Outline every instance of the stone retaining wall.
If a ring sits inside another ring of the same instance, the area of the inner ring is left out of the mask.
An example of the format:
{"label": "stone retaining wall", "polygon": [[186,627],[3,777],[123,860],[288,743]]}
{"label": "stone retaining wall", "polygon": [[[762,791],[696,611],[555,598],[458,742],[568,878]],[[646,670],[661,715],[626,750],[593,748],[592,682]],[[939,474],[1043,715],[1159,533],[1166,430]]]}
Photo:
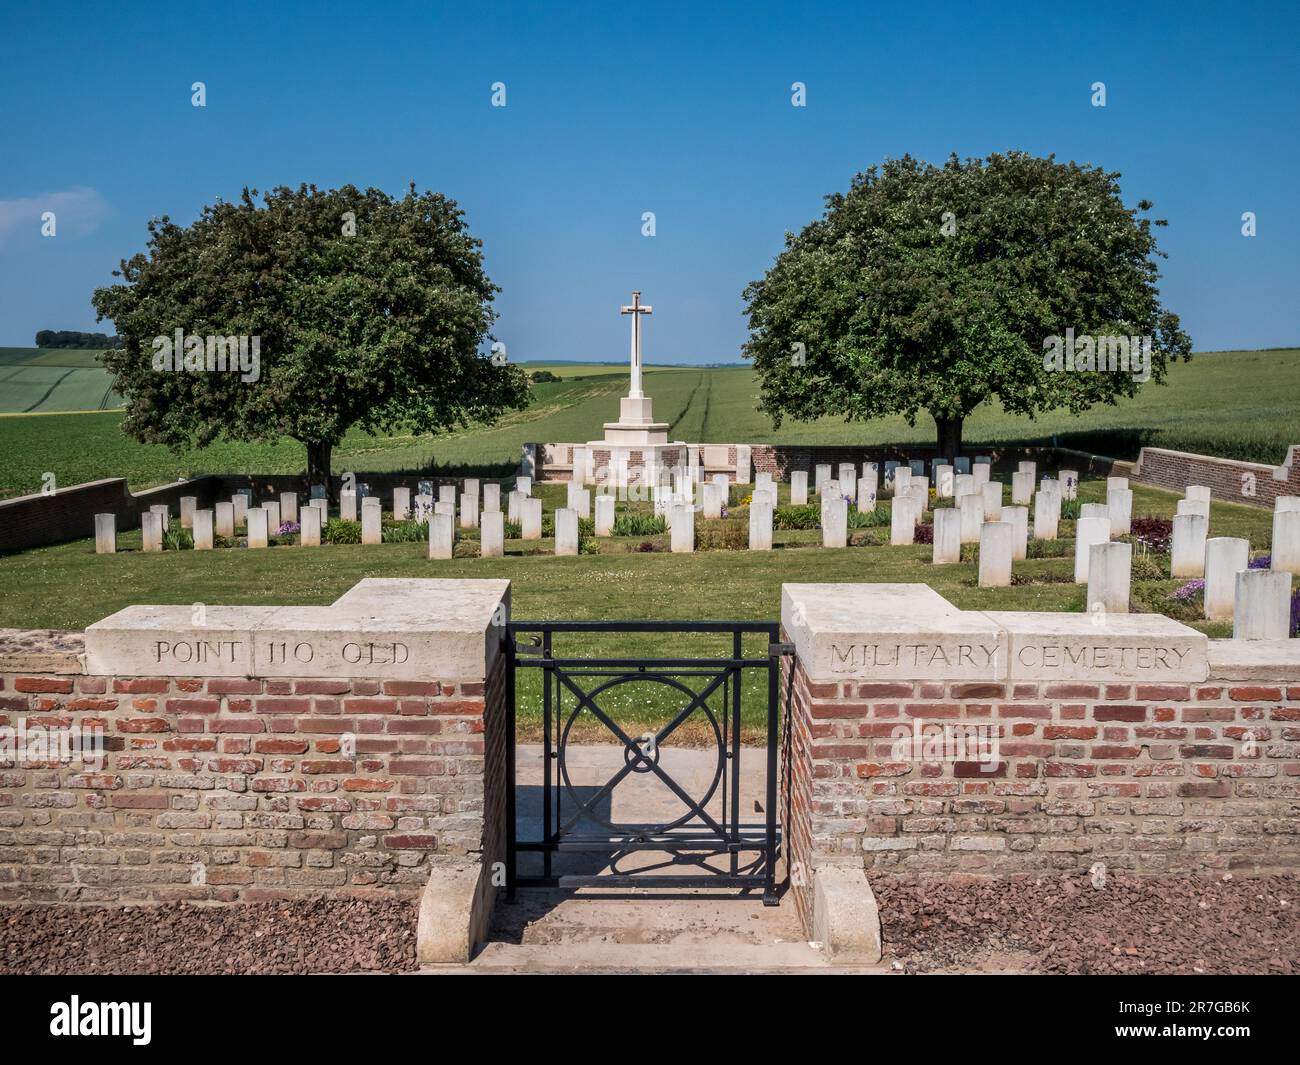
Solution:
{"label": "stone retaining wall", "polygon": [[1284,465],[1275,467],[1265,464],[1226,459],[1158,448],[1143,448],[1136,463],[1126,463],[1116,473],[1126,473],[1132,480],[1159,487],[1181,491],[1189,485],[1202,485],[1210,487],[1213,497],[1222,501],[1273,508],[1277,496],[1300,494],[1300,445],[1291,445]]}

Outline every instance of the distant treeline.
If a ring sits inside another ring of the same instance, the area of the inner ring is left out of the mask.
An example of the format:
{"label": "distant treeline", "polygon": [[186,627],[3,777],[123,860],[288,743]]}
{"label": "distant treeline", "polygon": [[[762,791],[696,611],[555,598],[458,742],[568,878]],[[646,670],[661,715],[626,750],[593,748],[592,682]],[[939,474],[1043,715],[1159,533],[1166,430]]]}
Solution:
{"label": "distant treeline", "polygon": [[35,335],[37,348],[74,349],[111,349],[119,346],[119,337],[109,336],[103,333],[62,330],[40,330]]}

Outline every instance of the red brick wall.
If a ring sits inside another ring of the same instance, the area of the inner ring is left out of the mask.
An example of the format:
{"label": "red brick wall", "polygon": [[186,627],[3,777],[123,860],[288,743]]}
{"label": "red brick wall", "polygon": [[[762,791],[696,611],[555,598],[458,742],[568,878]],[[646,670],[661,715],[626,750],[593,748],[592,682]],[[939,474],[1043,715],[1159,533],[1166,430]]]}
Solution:
{"label": "red brick wall", "polygon": [[[1047,873],[1088,868],[1095,862],[1138,873],[1291,871],[1300,866],[1300,684],[1213,680],[1197,685],[1059,683],[859,682],[809,684],[796,666],[789,704],[792,759],[808,758],[788,772],[793,783],[786,829],[792,860],[858,854],[871,875]],[[1001,759],[994,774],[981,773],[976,763],[891,760],[892,730],[916,717],[932,723],[963,722],[992,725],[999,731]],[[812,783],[806,799],[799,785],[806,778]],[[801,915],[808,906],[796,893]]]}
{"label": "red brick wall", "polygon": [[1229,460],[1157,448],[1143,448],[1129,475],[1133,480],[1156,486],[1181,491],[1189,485],[1204,485],[1211,488],[1213,497],[1222,501],[1256,505],[1272,509],[1277,495],[1300,495],[1300,462],[1293,462],[1299,445],[1293,445],[1288,452],[1287,464],[1277,468],[1261,464]]}
{"label": "red brick wall", "polygon": [[[505,798],[499,779],[484,785],[485,743],[502,744],[504,684],[500,659],[487,684],[361,680],[170,679],[0,674],[0,726],[101,726],[106,747],[103,768],[92,773],[77,765],[0,763],[0,901],[134,902],[182,899],[233,901],[322,892],[417,892],[428,879],[430,861],[500,849],[500,825],[485,834],[484,809],[498,822]],[[355,735],[355,757],[344,756],[344,734]],[[191,883],[199,867],[204,883]]]}
{"label": "red brick wall", "polygon": [[[804,670],[795,658],[786,656],[781,659],[782,683],[786,713],[783,755],[782,843],[789,872],[789,894],[804,927],[811,935],[812,923],[812,882],[811,875],[813,851],[811,835],[813,774],[812,745],[817,726],[810,711],[812,693]],[[813,690],[825,694],[818,685]]]}

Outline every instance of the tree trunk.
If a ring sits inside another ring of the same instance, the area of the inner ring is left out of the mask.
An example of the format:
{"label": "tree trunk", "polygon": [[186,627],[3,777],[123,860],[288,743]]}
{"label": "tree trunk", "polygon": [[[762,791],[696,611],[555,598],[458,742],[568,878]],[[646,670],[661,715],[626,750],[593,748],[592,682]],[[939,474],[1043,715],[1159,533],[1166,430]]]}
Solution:
{"label": "tree trunk", "polygon": [[320,484],[329,488],[330,482],[331,459],[333,443],[328,441],[307,441],[306,445],[307,453],[307,477],[309,486]]}
{"label": "tree trunk", "polygon": [[937,434],[936,438],[938,451],[941,456],[951,460],[961,455],[963,416],[947,417],[935,416]]}

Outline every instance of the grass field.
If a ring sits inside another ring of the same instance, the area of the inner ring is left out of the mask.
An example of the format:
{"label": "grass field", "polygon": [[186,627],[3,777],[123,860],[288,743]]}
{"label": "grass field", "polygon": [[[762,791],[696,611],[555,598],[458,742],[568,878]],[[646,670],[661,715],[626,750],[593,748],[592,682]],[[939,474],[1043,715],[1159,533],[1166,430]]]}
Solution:
{"label": "grass field", "polygon": [[112,378],[100,364],[98,351],[69,349],[0,348],[0,413],[43,414],[58,412],[107,410],[121,405],[121,400],[112,389]]}
{"label": "grass field", "polygon": [[[1018,441],[1057,442],[1118,458],[1133,458],[1144,443],[1280,464],[1290,443],[1300,443],[1300,349],[1278,351],[1206,353],[1173,368],[1167,386],[1149,386],[1133,400],[1078,416],[1056,413],[1032,421],[987,407],[977,410],[965,424],[968,447]],[[128,441],[119,431],[120,413],[0,418],[0,451],[7,459],[0,471],[0,497],[38,491],[44,472],[54,472],[60,485],[124,475],[135,490],[203,472],[291,473],[305,467],[305,450],[292,440],[271,444],[218,443],[207,449],[174,455],[164,447]],[[349,434],[335,453],[335,471],[374,472],[429,469],[432,464],[513,467],[525,442],[583,442],[599,434],[602,422],[617,418],[619,396],[625,393],[626,373],[616,366],[527,364],[528,371],[549,368],[564,380],[535,386],[532,406],[493,425],[437,436]],[[880,443],[932,442],[934,429],[927,419],[910,428],[899,417],[851,425],[836,417],[805,424],[786,422],[778,431],[755,409],[757,388],[749,367],[712,369],[650,368],[645,381],[658,419],[672,424],[672,437],[693,442]],[[33,401],[30,390],[10,401],[7,390],[29,388],[0,381],[0,410]],[[67,368],[22,364],[18,372],[63,374]],[[83,357],[94,353],[50,353],[50,357]]]}

